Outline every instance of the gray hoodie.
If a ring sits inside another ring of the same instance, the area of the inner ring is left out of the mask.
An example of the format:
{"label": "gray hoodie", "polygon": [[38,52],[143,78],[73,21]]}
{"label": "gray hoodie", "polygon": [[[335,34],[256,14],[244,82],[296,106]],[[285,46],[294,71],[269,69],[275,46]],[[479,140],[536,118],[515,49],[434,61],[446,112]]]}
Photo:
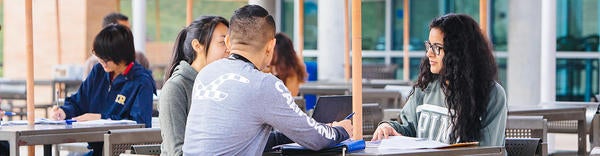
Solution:
{"label": "gray hoodie", "polygon": [[[454,143],[449,141],[449,137],[452,127],[445,100],[445,95],[441,88],[438,80],[429,84],[425,90],[417,89],[414,93],[408,100],[406,104],[403,108],[400,117],[402,124],[395,121],[383,121],[390,124],[394,129],[403,135],[408,136],[422,138],[426,138],[446,143]],[[480,129],[481,135],[479,142],[479,146],[504,146],[505,131],[507,114],[506,94],[503,87],[495,82],[495,87],[491,89],[486,111],[481,120],[482,128]]]}
{"label": "gray hoodie", "polygon": [[194,84],[191,109],[188,118],[183,149],[185,155],[195,156],[200,155],[262,155],[270,133],[273,128],[278,130],[292,140],[307,148],[316,150],[331,146],[348,138],[347,132],[341,127],[331,127],[325,124],[318,123],[299,109],[290,93],[281,80],[270,74],[263,73],[255,68],[253,64],[232,57],[213,62],[204,67],[199,73]]}
{"label": "gray hoodie", "polygon": [[165,83],[160,94],[159,107],[160,112],[159,117],[161,128],[161,135],[163,139],[161,146],[161,155],[166,156],[174,156],[183,155],[182,151],[182,147],[184,140],[185,129],[187,117],[190,109],[192,91],[194,80],[198,72],[190,66],[190,64],[185,61],[181,61],[174,71],[169,79]]}

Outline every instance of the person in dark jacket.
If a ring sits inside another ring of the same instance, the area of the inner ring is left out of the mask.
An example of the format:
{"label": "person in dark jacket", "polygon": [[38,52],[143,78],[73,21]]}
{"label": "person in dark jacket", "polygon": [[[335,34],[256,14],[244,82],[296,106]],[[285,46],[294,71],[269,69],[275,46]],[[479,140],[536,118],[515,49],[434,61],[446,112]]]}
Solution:
{"label": "person in dark jacket", "polygon": [[[115,24],[104,27],[96,37],[93,44],[93,54],[99,58],[99,63],[95,65],[76,93],[65,99],[64,105],[60,107],[54,107],[51,112],[50,117],[55,120],[73,119],[77,121],[85,121],[103,119],[108,119],[117,120],[126,119],[133,120],[148,127],[152,126],[151,116],[152,114],[152,98],[156,90],[155,83],[149,70],[134,62],[135,58],[135,52],[132,33],[127,27]],[[90,143],[94,155],[101,155],[102,147],[102,143]]]}

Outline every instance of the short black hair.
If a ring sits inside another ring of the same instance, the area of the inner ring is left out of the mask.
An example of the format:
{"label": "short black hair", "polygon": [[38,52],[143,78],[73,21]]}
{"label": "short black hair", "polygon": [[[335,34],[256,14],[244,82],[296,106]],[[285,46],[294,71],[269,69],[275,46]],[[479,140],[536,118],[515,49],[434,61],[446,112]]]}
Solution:
{"label": "short black hair", "polygon": [[262,7],[258,5],[246,5],[234,11],[233,15],[230,21],[230,27],[228,31],[229,39],[230,37],[231,44],[239,44],[246,45],[252,48],[251,50],[258,50],[264,47],[268,41],[274,39],[275,35],[275,23],[273,17]]}
{"label": "short black hair", "polygon": [[105,16],[103,20],[102,27],[105,27],[111,24],[118,24],[118,22],[119,20],[124,21],[128,21],[128,17],[123,14],[115,12],[114,12]]}
{"label": "short black hair", "polygon": [[127,64],[132,63],[135,59],[135,51],[132,32],[126,26],[115,24],[111,24],[102,29],[96,36],[94,40],[93,47],[93,53],[100,59],[104,61],[112,61],[118,64],[123,62]]}

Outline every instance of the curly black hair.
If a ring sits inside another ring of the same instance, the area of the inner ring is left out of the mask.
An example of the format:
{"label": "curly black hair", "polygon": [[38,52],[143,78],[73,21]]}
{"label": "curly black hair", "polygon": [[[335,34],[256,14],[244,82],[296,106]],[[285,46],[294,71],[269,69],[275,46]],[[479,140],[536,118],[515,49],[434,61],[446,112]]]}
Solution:
{"label": "curly black hair", "polygon": [[423,91],[431,83],[435,81],[439,81],[443,92],[446,96],[445,101],[447,105],[453,127],[450,137],[451,142],[460,142],[479,141],[481,137],[480,130],[482,127],[481,120],[487,112],[486,111],[491,91],[497,81],[497,66],[492,51],[490,42],[483,34],[477,22],[469,16],[464,14],[448,14],[437,18],[432,21],[429,26],[430,29],[439,29],[443,33],[444,49],[445,55],[443,59],[443,66],[439,74],[435,74],[430,71],[430,66],[428,57],[423,57],[420,67],[420,73],[411,93],[411,97],[417,87]]}

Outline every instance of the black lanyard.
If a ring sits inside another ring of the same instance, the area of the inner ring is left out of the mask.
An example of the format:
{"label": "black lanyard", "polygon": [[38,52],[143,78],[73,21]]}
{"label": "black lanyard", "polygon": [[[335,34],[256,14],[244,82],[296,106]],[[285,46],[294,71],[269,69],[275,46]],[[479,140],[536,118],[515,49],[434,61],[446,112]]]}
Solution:
{"label": "black lanyard", "polygon": [[233,60],[241,60],[250,64],[256,69],[258,70],[258,68],[249,60],[243,56],[235,53],[232,53],[228,58],[228,59]]}

